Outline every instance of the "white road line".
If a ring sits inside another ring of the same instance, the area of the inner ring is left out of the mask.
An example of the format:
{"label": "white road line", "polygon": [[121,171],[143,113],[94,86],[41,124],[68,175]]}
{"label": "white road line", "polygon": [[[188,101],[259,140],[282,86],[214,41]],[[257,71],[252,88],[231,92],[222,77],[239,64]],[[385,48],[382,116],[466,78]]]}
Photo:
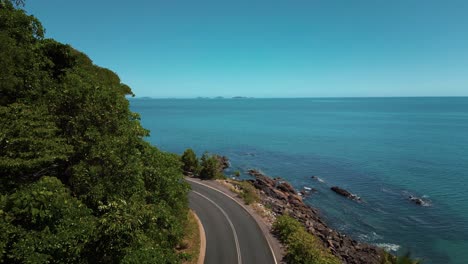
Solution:
{"label": "white road line", "polygon": [[[195,183],[204,186],[220,193],[224,195],[232,200],[242,207],[252,219],[256,222],[257,226],[259,225],[255,219],[245,207],[245,206],[240,203],[232,197],[221,191],[215,188],[200,182],[198,182],[189,178],[184,178],[187,180],[193,183]],[[265,239],[269,247],[272,254],[273,260],[274,260],[274,264],[278,264],[275,254],[275,253],[270,243],[266,237],[265,238]],[[261,230],[260,226],[259,229]]]}
{"label": "white road line", "polygon": [[238,260],[238,264],[242,264],[242,261],[240,247],[237,234],[234,226],[232,222],[225,211],[215,202],[209,198],[202,194],[196,191],[192,190],[192,192],[204,198],[210,202],[214,205],[220,210],[227,220],[232,230],[234,237],[237,252]]}

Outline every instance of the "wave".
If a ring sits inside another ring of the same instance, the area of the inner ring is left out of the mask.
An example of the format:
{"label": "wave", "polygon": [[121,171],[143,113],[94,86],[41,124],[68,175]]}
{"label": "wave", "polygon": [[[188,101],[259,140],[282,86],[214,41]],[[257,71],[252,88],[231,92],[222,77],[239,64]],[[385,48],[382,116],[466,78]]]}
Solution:
{"label": "wave", "polygon": [[366,242],[371,242],[376,240],[380,240],[383,239],[383,236],[380,235],[375,232],[372,232],[368,234],[360,234],[358,237],[362,240]]}
{"label": "wave", "polygon": [[319,182],[321,183],[325,183],[325,181],[317,176],[312,176],[312,179],[314,179]]}
{"label": "wave", "polygon": [[386,243],[376,243],[378,244],[374,244],[377,246],[384,249],[385,251],[390,252],[397,252],[400,248],[401,246],[396,244]]}

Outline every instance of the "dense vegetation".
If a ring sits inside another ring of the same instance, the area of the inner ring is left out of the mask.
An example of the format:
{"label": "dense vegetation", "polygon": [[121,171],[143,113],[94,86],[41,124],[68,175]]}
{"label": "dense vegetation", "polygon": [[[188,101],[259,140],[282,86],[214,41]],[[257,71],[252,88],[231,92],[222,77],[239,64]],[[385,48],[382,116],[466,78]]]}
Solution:
{"label": "dense vegetation", "polygon": [[201,167],[199,175],[201,179],[220,179],[225,177],[217,156],[208,154],[206,151],[202,156],[201,159]]}
{"label": "dense vegetation", "polygon": [[177,156],[160,151],[143,140],[149,133],[140,126],[138,115],[130,111],[126,96],[132,94],[131,89],[120,81],[119,77],[112,71],[97,66],[84,54],[69,46],[44,37],[44,30],[37,19],[26,14],[14,1],[0,0],[0,262],[29,263],[178,263],[181,257],[174,251],[181,239],[187,213],[187,198],[188,186],[182,180],[181,162]]}
{"label": "dense vegetation", "polygon": [[187,149],[181,157],[182,167],[185,174],[207,180],[220,179],[226,178],[223,172],[224,168],[220,162],[220,157],[217,155],[213,155],[206,152],[203,154],[199,161],[196,155],[192,149]]}
{"label": "dense vegetation", "polygon": [[195,153],[192,149],[188,148],[190,149],[185,150],[181,157],[182,165],[183,163],[182,168],[185,173],[190,174],[196,175],[199,173],[200,167],[198,159]]}
{"label": "dense vegetation", "polygon": [[338,264],[342,262],[339,259],[331,254],[320,242],[316,237],[306,231],[302,224],[293,218],[285,215],[278,217],[273,225],[273,229],[282,243],[286,245],[287,249],[287,254],[285,258],[286,262],[290,264]]}

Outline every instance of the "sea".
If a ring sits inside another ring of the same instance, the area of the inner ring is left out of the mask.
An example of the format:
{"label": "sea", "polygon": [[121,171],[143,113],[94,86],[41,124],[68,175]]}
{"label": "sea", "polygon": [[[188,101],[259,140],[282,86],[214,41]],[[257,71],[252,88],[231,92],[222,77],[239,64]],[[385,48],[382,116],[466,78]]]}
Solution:
{"label": "sea", "polygon": [[[318,191],[305,198],[306,202],[319,210],[323,218],[331,227],[360,241],[377,245],[395,254],[403,254],[407,252],[427,264],[468,264],[468,97],[412,97],[408,98],[349,98],[233,99],[130,99],[132,111],[141,113],[141,124],[152,132],[147,140],[162,150],[181,154],[186,148],[192,148],[199,156],[206,151],[227,156],[232,165],[225,173],[231,177],[236,170],[242,172],[242,178],[249,178],[246,171],[255,167],[271,177],[281,177],[289,181],[299,190],[305,187],[314,188]],[[356,202],[338,195],[329,189],[333,186],[339,186],[360,197],[363,202]],[[423,202],[420,206],[408,198],[418,197]]]}

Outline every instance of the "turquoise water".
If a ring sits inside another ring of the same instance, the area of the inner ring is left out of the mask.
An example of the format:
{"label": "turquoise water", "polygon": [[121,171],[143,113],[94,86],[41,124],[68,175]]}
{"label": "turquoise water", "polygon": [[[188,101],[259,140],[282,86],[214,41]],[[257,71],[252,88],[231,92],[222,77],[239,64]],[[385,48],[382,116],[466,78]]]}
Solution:
{"label": "turquoise water", "polygon": [[[141,113],[143,126],[151,130],[149,141],[163,150],[180,153],[190,146],[199,154],[206,150],[228,156],[232,163],[231,171],[257,168],[271,176],[280,176],[290,181],[298,188],[305,186],[317,188],[319,192],[306,199],[308,203],[318,208],[331,226],[362,241],[380,245],[400,252],[411,251],[412,255],[423,259],[425,263],[468,263],[468,98],[372,98],[324,99],[189,99],[185,100],[131,99],[132,110]],[[343,198],[331,192],[329,188],[335,185],[340,186],[360,196],[365,202],[357,203]],[[425,198],[430,206],[418,206],[408,201],[409,194]],[[312,179],[313,175],[318,176],[323,182]]]}

